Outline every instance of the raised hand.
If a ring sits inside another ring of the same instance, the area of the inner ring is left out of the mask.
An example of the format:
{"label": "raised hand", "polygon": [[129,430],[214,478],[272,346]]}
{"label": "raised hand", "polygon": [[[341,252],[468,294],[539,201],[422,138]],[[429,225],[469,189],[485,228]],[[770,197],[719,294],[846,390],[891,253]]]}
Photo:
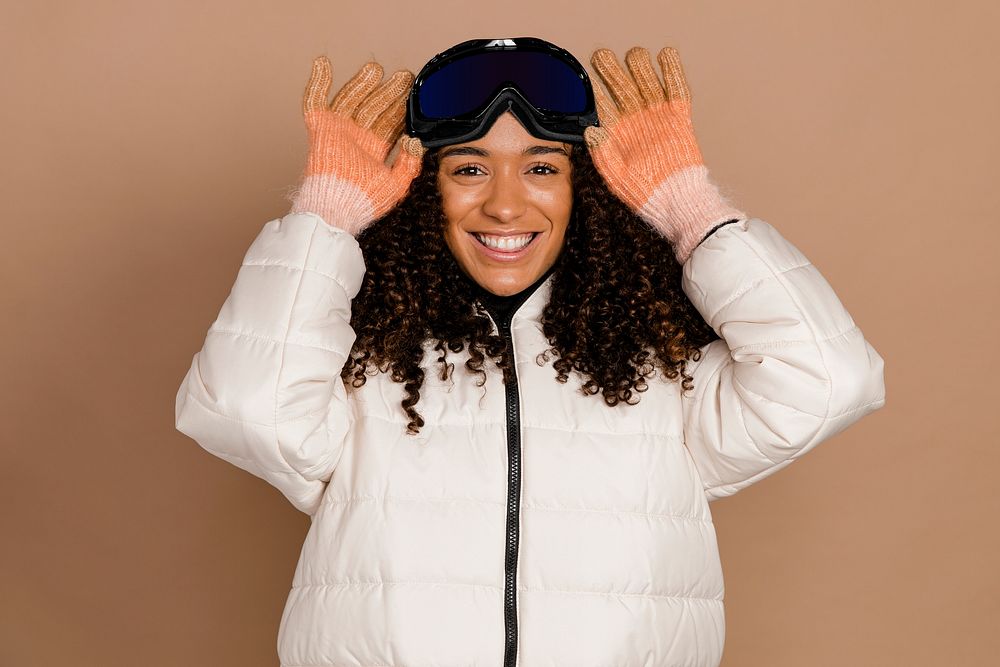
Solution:
{"label": "raised hand", "polygon": [[614,99],[609,99],[598,84],[593,85],[601,127],[587,127],[585,136],[593,161],[612,191],[653,227],[672,242],[678,262],[684,262],[709,229],[725,220],[746,218],[745,214],[730,205],[710,181],[694,133],[691,117],[691,96],[676,48],[663,47],[657,58],[665,76],[663,85],[654,70],[648,51],[641,47],[634,47],[626,53],[625,59],[629,72],[624,72],[611,49],[597,49],[590,62]]}
{"label": "raised hand", "polygon": [[303,99],[303,112],[309,136],[308,160],[299,186],[289,197],[292,203],[291,213],[308,212],[316,213],[331,225],[339,227],[356,236],[361,230],[395,206],[405,195],[414,177],[419,173],[424,149],[418,139],[403,135],[400,153],[391,167],[386,164],[386,158],[404,129],[405,101],[415,75],[406,70],[397,71],[385,82],[380,85],[384,69],[376,62],[368,62],[342,87],[332,101],[328,101],[332,79],[332,67],[326,55],[315,58]]}

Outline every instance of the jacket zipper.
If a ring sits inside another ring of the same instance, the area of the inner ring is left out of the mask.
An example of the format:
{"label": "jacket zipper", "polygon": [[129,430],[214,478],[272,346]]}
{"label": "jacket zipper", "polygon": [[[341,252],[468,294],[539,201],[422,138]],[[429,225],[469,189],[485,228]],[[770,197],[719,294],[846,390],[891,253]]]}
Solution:
{"label": "jacket zipper", "polygon": [[519,540],[519,517],[521,478],[519,395],[510,319],[500,322],[500,330],[505,339],[511,365],[512,383],[505,385],[506,405],[506,427],[508,459],[508,482],[505,565],[504,606],[505,631],[504,667],[514,667],[516,660],[518,637],[518,628],[516,586]]}
{"label": "jacket zipper", "polygon": [[518,639],[517,597],[516,593],[519,538],[519,518],[521,475],[519,395],[511,329],[512,313],[505,319],[490,312],[490,317],[505,340],[511,364],[512,382],[505,385],[506,409],[506,441],[508,456],[508,489],[506,509],[506,519],[504,600],[503,604],[505,632],[503,667],[514,667],[516,663]]}

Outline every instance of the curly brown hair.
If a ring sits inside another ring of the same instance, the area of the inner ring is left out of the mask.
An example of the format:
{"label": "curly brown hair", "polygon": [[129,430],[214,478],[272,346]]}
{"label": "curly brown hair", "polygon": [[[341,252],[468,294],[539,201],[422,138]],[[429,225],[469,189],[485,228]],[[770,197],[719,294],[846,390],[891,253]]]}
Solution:
{"label": "curly brown hair", "polygon": [[[668,380],[682,376],[682,390],[693,389],[693,378],[685,372],[687,359],[700,360],[700,347],[718,338],[681,289],[682,270],[669,241],[654,231],[608,189],[585,148],[575,144],[571,152],[572,210],[563,248],[554,266],[551,295],[540,322],[551,347],[535,359],[542,366],[554,352],[555,380],[565,384],[573,370],[582,376],[580,391],[586,395],[601,393],[608,405],[637,403],[657,362]],[[455,366],[447,361],[447,351],[460,352],[468,345],[467,371],[486,377],[484,364],[487,354],[503,372],[503,383],[511,382],[510,361],[504,337],[492,334],[492,326],[472,284],[446,245],[443,232],[447,223],[437,185],[438,150],[430,150],[424,155],[422,169],[401,203],[357,235],[367,269],[360,291],[352,303],[351,324],[358,337],[340,375],[354,387],[365,385],[366,376],[389,371],[394,382],[404,383],[406,395],[401,405],[408,418],[407,433],[417,434],[424,421],[415,408],[426,373],[421,366],[426,341],[436,339],[441,380],[448,380]]]}

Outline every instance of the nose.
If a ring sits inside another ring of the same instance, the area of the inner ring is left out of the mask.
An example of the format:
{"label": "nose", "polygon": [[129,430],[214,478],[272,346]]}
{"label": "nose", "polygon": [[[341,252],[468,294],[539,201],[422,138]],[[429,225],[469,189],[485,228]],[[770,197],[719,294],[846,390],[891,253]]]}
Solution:
{"label": "nose", "polygon": [[501,169],[491,181],[488,187],[488,191],[482,205],[482,211],[486,215],[504,223],[509,223],[515,221],[525,213],[527,206],[527,195],[524,185],[520,180],[517,171]]}

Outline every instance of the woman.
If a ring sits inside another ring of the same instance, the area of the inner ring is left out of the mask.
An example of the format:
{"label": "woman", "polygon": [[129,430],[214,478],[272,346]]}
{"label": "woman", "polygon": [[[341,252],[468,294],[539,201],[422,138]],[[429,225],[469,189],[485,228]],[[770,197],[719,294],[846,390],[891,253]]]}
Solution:
{"label": "woman", "polygon": [[[627,72],[606,48],[596,51],[591,62],[612,95],[607,98],[570,54],[538,39],[467,41],[433,58],[418,77],[401,70],[381,84],[382,68],[369,62],[328,103],[330,64],[317,58],[303,103],[310,139],[309,161],[289,215],[267,223],[243,260],[235,285],[177,394],[177,427],[213,453],[270,482],[312,519],[279,629],[278,650],[282,666],[568,665],[573,666],[719,665],[724,639],[723,580],[709,503],[770,475],[884,403],[883,363],[816,268],[771,226],[732,207],[709,181],[690,123],[690,96],[675,49],[660,51],[662,85],[644,48],[626,54]],[[384,161],[404,128],[407,132],[391,167]]]}

